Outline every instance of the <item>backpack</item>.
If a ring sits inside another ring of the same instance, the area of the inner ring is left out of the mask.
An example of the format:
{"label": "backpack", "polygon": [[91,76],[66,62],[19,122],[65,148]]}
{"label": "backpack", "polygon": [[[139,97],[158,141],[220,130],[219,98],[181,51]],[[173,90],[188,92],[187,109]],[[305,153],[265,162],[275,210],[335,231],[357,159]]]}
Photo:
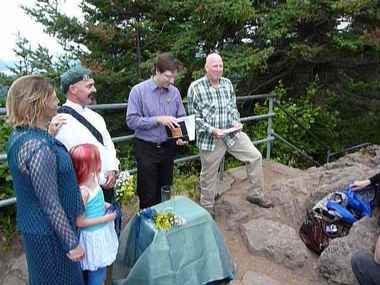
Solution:
{"label": "backpack", "polygon": [[312,209],[307,211],[304,221],[299,230],[299,236],[308,248],[317,254],[321,254],[328,245],[330,240],[339,237],[347,236],[353,223],[365,216],[371,216],[373,209],[377,203],[376,187],[372,186],[368,186],[363,189],[355,192],[348,188],[342,192],[334,192],[329,194],[315,204]]}

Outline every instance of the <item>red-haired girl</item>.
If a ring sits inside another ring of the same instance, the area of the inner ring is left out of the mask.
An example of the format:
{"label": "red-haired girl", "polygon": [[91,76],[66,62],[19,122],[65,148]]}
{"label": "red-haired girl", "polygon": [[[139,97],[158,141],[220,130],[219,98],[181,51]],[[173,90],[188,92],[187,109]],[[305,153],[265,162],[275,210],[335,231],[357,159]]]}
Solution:
{"label": "red-haired girl", "polygon": [[88,285],[101,285],[105,281],[106,275],[106,267],[114,262],[116,257],[118,246],[118,239],[114,227],[114,220],[116,216],[115,212],[106,213],[106,210],[110,205],[104,201],[103,193],[99,184],[98,179],[101,168],[100,154],[96,146],[91,144],[82,144],[74,147],[70,150],[70,153],[80,187],[80,189],[85,208],[84,214],[78,217],[76,221],[77,226],[81,229],[79,243],[85,252],[85,256],[81,261],[82,270],[88,270]]}

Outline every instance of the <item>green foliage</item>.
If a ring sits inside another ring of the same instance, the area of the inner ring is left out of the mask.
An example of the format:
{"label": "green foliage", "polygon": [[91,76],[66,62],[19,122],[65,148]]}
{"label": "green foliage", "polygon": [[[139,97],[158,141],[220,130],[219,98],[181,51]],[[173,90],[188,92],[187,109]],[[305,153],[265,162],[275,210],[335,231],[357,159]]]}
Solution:
{"label": "green foliage", "polygon": [[10,207],[6,208],[0,209],[0,232],[2,248],[0,248],[0,253],[2,251],[1,250],[6,251],[8,251],[12,249],[12,244],[17,236],[16,230],[16,226],[15,222],[16,218],[16,209],[13,207]]}
{"label": "green foliage", "polygon": [[[318,86],[317,82],[312,82],[306,92],[305,96],[298,99],[294,99],[286,98],[286,90],[281,84],[276,88],[277,100],[281,101],[280,106],[275,106],[273,111],[276,113],[272,127],[275,132],[296,146],[302,149],[317,161],[324,163],[326,159],[328,148],[332,151],[337,150],[337,135],[335,131],[337,123],[335,116],[321,107],[314,104],[313,102],[318,91]],[[287,145],[275,140],[272,149],[272,158],[282,163],[293,166],[302,167],[313,165],[298,156],[300,155],[292,151]],[[265,138],[267,135],[267,123],[262,122],[253,127],[249,127],[247,132],[256,138]],[[256,104],[254,108],[254,113],[263,114],[268,112],[267,105]],[[288,113],[295,118],[296,122],[289,119]],[[265,146],[261,144],[260,149],[264,151]]]}
{"label": "green foliage", "polygon": [[347,92],[342,96],[338,96],[335,94],[329,94],[329,104],[332,110],[335,110],[337,121],[338,139],[341,145],[348,146],[355,145],[360,143],[369,142],[377,144],[380,144],[380,135],[378,128],[380,121],[379,113],[380,107],[380,102],[379,98],[380,90],[380,80],[367,80],[365,81],[347,81],[346,86],[345,85]]}
{"label": "green foliage", "polygon": [[173,183],[174,195],[184,195],[189,197],[194,200],[199,200],[200,194],[198,188],[199,178],[196,172],[192,174],[179,174],[178,171],[176,175],[175,175]]}
{"label": "green foliage", "polygon": [[[4,208],[0,208],[0,234],[3,238],[3,244],[4,250],[10,249],[10,244],[15,234],[15,216],[16,212],[15,207],[12,206]],[[8,166],[6,161],[0,161],[0,200],[1,200],[13,197],[15,195],[12,187],[11,178]],[[6,124],[4,117],[0,117],[0,152],[2,155],[5,151],[5,146],[9,136],[11,130],[10,126]]]}
{"label": "green foliage", "polygon": [[18,34],[16,41],[16,47],[13,49],[18,59],[14,67],[9,67],[10,71],[17,76],[20,76],[30,74],[40,74],[48,77],[55,80],[59,78],[60,74],[70,66],[70,62],[76,60],[75,56],[70,55],[66,54],[60,56],[55,59],[50,54],[47,48],[40,45],[35,49],[32,48],[28,39]]}
{"label": "green foliage", "polygon": [[0,162],[0,190],[1,188],[0,195],[0,200],[2,200],[8,198],[14,197],[14,193],[11,182],[12,181],[11,178],[8,166],[6,162]]}
{"label": "green foliage", "polygon": [[6,98],[9,87],[14,79],[14,77],[0,72],[0,107],[5,107]]}
{"label": "green foliage", "polygon": [[[9,170],[6,161],[0,161],[0,200],[7,198],[13,197],[15,195],[14,194],[11,183],[11,178]],[[10,134],[11,130],[10,126],[5,122],[5,118],[4,117],[0,117],[0,152],[1,154],[5,153],[5,148],[8,138]]]}

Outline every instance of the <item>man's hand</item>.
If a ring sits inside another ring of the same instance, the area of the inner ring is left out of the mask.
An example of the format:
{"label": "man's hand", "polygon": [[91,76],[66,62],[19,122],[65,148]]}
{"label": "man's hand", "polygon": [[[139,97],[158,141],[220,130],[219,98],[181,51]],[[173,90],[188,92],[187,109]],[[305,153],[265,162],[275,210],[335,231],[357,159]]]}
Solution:
{"label": "man's hand", "polygon": [[159,116],[157,117],[156,118],[159,123],[166,126],[172,129],[178,127],[179,127],[179,125],[176,118],[172,116]]}
{"label": "man's hand", "polygon": [[176,144],[180,146],[188,144],[188,142],[184,140],[183,140],[180,138],[176,140]]}
{"label": "man's hand", "polygon": [[82,248],[78,245],[77,247],[73,249],[66,253],[66,256],[71,260],[75,262],[76,262],[80,261],[83,257],[84,256],[84,252]]}
{"label": "man's hand", "polygon": [[116,171],[110,170],[112,171],[107,171],[105,175],[106,181],[102,186],[103,188],[108,189],[113,188],[116,182],[117,176],[117,171]]}
{"label": "man's hand", "polygon": [[212,132],[212,134],[215,138],[220,139],[224,137],[225,136],[224,132],[220,129],[216,128],[214,128]]}
{"label": "man's hand", "polygon": [[359,180],[355,181],[350,185],[353,191],[357,191],[369,185],[370,184],[370,180],[368,179],[364,180]]}
{"label": "man's hand", "polygon": [[48,127],[48,133],[53,136],[55,136],[60,128],[62,127],[62,125],[66,124],[66,119],[64,118],[64,114],[59,114],[54,117],[53,118],[50,123]]}
{"label": "man's hand", "polygon": [[241,130],[243,128],[243,124],[242,124],[239,122],[234,122],[233,125],[234,128]]}

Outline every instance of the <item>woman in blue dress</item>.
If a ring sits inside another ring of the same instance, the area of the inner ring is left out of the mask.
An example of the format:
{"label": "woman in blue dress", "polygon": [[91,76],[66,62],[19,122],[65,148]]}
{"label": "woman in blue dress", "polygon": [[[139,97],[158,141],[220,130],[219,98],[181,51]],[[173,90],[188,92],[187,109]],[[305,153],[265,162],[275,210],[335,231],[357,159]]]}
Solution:
{"label": "woman in blue dress", "polygon": [[7,150],[8,162],[12,177],[17,200],[17,227],[21,234],[27,261],[30,285],[84,285],[79,262],[84,254],[79,245],[78,234],[75,224],[76,219],[84,210],[75,174],[70,157],[64,146],[47,133],[47,127],[52,117],[56,114],[58,101],[54,88],[50,82],[42,77],[32,75],[19,78],[12,84],[8,92],[6,105],[8,121],[14,129],[9,138]]}

